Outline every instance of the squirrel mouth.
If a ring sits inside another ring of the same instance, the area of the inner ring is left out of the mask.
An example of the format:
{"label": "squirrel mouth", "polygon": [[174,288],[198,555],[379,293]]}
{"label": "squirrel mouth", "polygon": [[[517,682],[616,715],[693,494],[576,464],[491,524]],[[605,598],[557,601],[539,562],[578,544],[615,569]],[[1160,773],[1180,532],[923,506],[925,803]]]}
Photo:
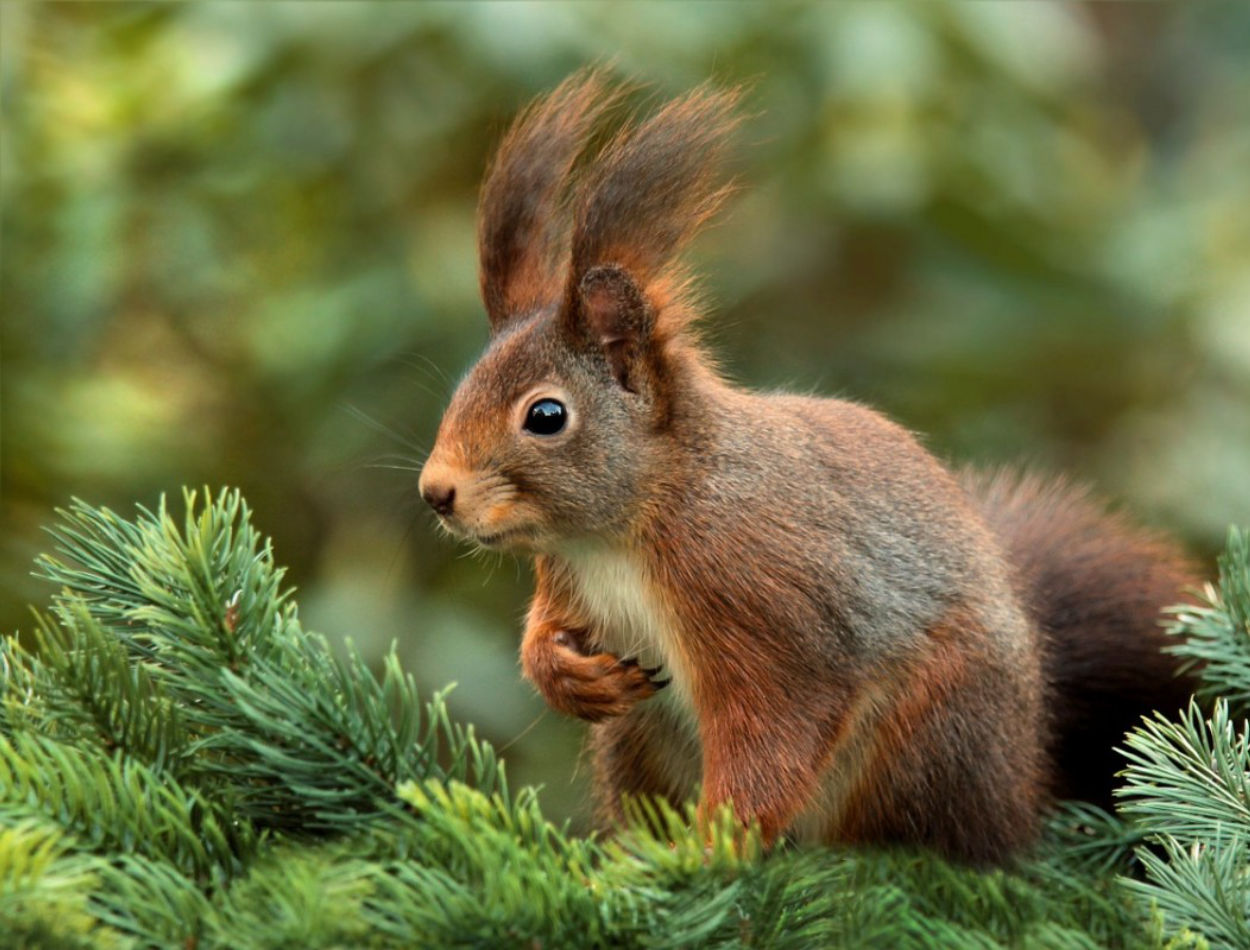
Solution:
{"label": "squirrel mouth", "polygon": [[491,548],[507,546],[505,542],[520,540],[533,534],[532,529],[524,527],[517,527],[489,534],[473,536],[472,540],[480,546]]}

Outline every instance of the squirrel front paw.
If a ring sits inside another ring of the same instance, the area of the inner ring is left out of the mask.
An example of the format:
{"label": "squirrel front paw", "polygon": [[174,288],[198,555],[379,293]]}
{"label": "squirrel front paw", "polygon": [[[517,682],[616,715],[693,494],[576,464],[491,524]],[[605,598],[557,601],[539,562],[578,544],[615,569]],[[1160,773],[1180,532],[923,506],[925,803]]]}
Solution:
{"label": "squirrel front paw", "polygon": [[540,691],[550,706],[562,713],[595,722],[625,714],[638,702],[648,698],[668,685],[670,680],[657,678],[660,668],[642,668],[636,658],[623,659],[609,653],[586,655],[578,650],[573,636],[565,631],[556,631],[548,636],[525,643],[522,659],[526,675]]}

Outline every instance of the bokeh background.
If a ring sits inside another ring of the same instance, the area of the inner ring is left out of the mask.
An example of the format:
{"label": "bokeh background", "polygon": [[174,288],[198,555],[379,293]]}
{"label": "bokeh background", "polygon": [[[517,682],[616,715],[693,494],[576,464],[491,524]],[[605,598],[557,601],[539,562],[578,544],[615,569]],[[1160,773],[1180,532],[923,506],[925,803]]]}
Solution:
{"label": "bokeh background", "polygon": [[696,250],[712,305],[712,335],[731,375],[747,384],[849,395],[876,405],[923,434],[942,457],[991,464],[1013,461],[1077,476],[1210,559],[1228,522],[1250,520],[1250,4],[999,3],[264,3],[0,3],[3,361],[0,478],[0,630],[29,626],[27,606],[48,596],[28,574],[53,510],[74,495],[127,512],[186,485],[241,486],[297,586],[305,623],[378,656],[393,639],[426,690],[458,681],[451,705],[505,751],[514,781],[544,782],[547,813],[584,821],[586,768],[577,755],[579,727],[547,713],[518,676],[515,655],[530,569],[521,562],[472,558],[436,533],[415,492],[416,473],[451,387],[487,339],[476,287],[473,215],[477,185],[491,147],[518,106],[587,62],[609,61],[621,77],[644,82],[640,106],[709,78],[752,84],[737,170],[749,188]]}

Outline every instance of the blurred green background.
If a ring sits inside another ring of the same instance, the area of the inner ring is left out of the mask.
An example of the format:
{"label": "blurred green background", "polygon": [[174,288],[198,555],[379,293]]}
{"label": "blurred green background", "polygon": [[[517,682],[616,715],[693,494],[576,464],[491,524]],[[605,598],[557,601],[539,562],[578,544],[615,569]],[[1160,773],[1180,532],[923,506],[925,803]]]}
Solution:
{"label": "blurred green background", "polygon": [[451,387],[487,338],[476,286],[473,216],[477,184],[493,143],[521,104],[587,62],[610,60],[621,77],[647,82],[651,99],[676,94],[708,77],[753,84],[737,168],[748,187],[729,215],[696,246],[712,306],[712,335],[730,373],[745,383],[851,396],[874,404],[923,434],[941,456],[990,464],[1013,460],[1078,476],[1209,557],[1228,522],[1250,520],[1250,4],[876,3],[400,3],[2,3],[2,467],[0,471],[0,630],[28,626],[26,605],[48,596],[28,575],[53,509],[75,495],[125,511],[186,485],[240,485],[297,587],[305,622],[377,655],[394,639],[425,689],[458,680],[452,706],[506,751],[513,780],[544,782],[547,813],[584,819],[586,769],[576,750],[580,727],[546,712],[519,677],[515,657],[530,568],[510,559],[482,562],[438,535],[415,493],[416,473]]}

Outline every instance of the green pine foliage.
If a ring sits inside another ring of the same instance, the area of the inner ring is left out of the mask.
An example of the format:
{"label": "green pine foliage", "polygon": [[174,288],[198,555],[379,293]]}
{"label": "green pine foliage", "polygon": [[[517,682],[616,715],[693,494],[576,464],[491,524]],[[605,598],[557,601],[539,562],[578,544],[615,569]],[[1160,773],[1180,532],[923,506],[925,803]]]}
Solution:
{"label": "green pine foliage", "polygon": [[1056,809],[1043,844],[1011,871],[975,872],[922,853],[779,849],[765,855],[726,812],[696,831],[692,814],[638,801],[630,826],[611,838],[579,838],[543,816],[535,789],[510,790],[493,750],[449,717],[441,694],[422,700],[392,654],[375,675],[350,648],[344,655],[302,626],[268,542],[257,533],[237,492],[188,497],[180,524],[163,505],[129,520],[77,502],[51,532],[55,548],[38,569],[60,588],[25,645],[9,636],[0,647],[0,929],[6,948],[116,947],[275,948],[462,946],[501,947],[1170,947],[1249,946],[1250,736],[1241,715],[1250,692],[1250,656],[1250,544],[1234,532],[1217,591],[1177,616],[1178,650],[1202,666],[1206,690],[1224,695],[1208,717],[1196,704],[1176,723],[1159,717],[1129,735],[1127,784],[1120,817],[1075,804]]}
{"label": "green pine foliage", "polygon": [[1176,722],[1159,715],[1127,736],[1127,783],[1123,790],[1121,812],[1142,830],[1152,847],[1138,850],[1145,878],[1126,882],[1128,888],[1159,908],[1169,923],[1203,934],[1215,946],[1250,947],[1250,727],[1245,716],[1250,710],[1250,533],[1232,529],[1219,564],[1219,585],[1205,589],[1200,606],[1177,607],[1170,631],[1180,639],[1172,649],[1202,675],[1197,697]]}
{"label": "green pine foliage", "polygon": [[1201,684],[1198,691],[1199,698],[1206,700],[1221,698],[1229,703],[1234,713],[1243,716],[1250,712],[1250,532],[1232,528],[1229,532],[1225,552],[1218,561],[1218,585],[1205,587],[1200,604],[1177,607],[1170,612],[1175,616],[1169,631],[1179,638],[1172,651],[1186,659],[1186,668],[1201,671]]}

